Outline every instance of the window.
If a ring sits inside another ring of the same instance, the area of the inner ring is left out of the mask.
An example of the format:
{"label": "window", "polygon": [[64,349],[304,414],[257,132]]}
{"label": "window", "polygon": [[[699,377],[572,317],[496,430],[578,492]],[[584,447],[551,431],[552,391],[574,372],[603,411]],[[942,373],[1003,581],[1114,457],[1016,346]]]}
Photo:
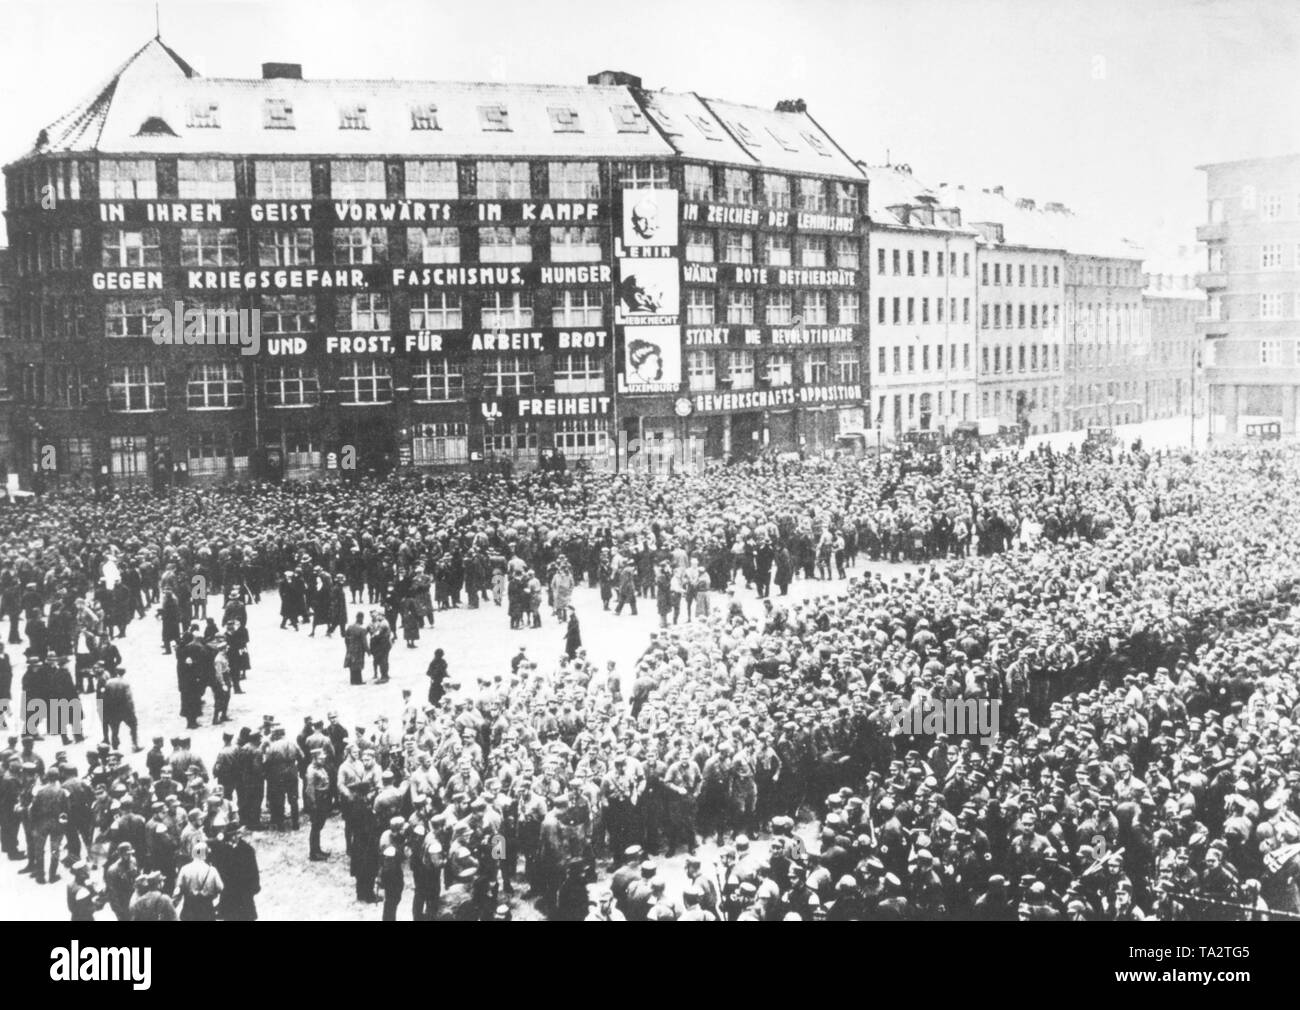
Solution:
{"label": "window", "polygon": [[878,309],[877,316],[877,322],[880,324],[885,324],[887,315],[886,304],[886,299],[883,297],[878,297],[877,302]]}
{"label": "window", "polygon": [[751,232],[729,231],[724,231],[722,235],[724,247],[724,262],[736,264],[750,264],[754,263],[753,252],[753,236]]}
{"label": "window", "polygon": [[104,200],[135,199],[157,199],[156,167],[154,160],[134,160],[130,161],[100,161],[99,166],[99,197]]}
{"label": "window", "polygon": [[714,198],[713,178],[712,167],[700,165],[685,165],[684,170],[684,181],[687,199],[700,202],[712,202]]}
{"label": "window", "polygon": [[105,336],[111,338],[142,338],[148,336],[153,324],[152,316],[161,309],[161,301],[157,299],[135,299],[111,300],[105,303]]}
{"label": "window", "polygon": [[236,194],[233,161],[214,159],[179,159],[178,164],[178,194],[179,198],[214,199],[234,199]]}
{"label": "window", "polygon": [[827,242],[825,238],[804,236],[800,239],[801,253],[801,265],[805,267],[825,267],[827,263]]}
{"label": "window", "polygon": [[405,195],[410,198],[441,200],[455,200],[459,197],[458,175],[456,162],[447,160],[411,160],[405,162],[404,170],[405,180]]}
{"label": "window", "polygon": [[1260,295],[1260,301],[1259,318],[1264,319],[1278,319],[1283,317],[1283,295],[1279,293],[1266,293]]}
{"label": "window", "polygon": [[994,318],[993,326],[996,328],[1001,328],[1002,312],[1002,305],[998,303],[993,306]]}
{"label": "window", "polygon": [[488,433],[484,437],[485,451],[492,453],[518,457],[536,453],[539,445],[536,422],[530,419],[499,425],[493,424]]}
{"label": "window", "polygon": [[791,192],[790,181],[788,177],[765,172],[763,179],[764,200],[766,205],[771,208],[789,208],[791,204]]}
{"label": "window", "polygon": [[438,330],[463,328],[461,295],[449,292],[427,291],[411,297],[409,323],[411,330]]}
{"label": "window", "polygon": [[479,228],[479,262],[486,263],[528,262],[533,258],[529,227],[504,227],[498,226]]}
{"label": "window", "polygon": [[1261,247],[1260,265],[1261,269],[1276,269],[1281,268],[1283,256],[1283,246],[1280,244],[1266,244]]}
{"label": "window", "polygon": [[237,233],[235,229],[215,228],[181,229],[181,265],[186,266],[225,266],[238,265]]}
{"label": "window", "polygon": [[392,402],[392,382],[390,365],[384,361],[365,361],[353,359],[346,363],[339,376],[338,385],[341,403],[349,405]]}
{"label": "window", "polygon": [[715,302],[713,289],[687,288],[687,324],[696,326],[713,325],[715,321]]}
{"label": "window", "polygon": [[187,447],[188,469],[192,474],[223,475],[232,471],[246,471],[248,466],[247,451],[241,435],[219,431],[193,431],[189,434]]}
{"label": "window", "polygon": [[603,292],[597,288],[580,289],[559,291],[553,309],[553,318],[552,322],[554,326],[597,326],[602,323],[604,312],[604,303]]}
{"label": "window", "polygon": [[935,367],[939,372],[944,370],[944,344],[937,344],[935,350]]}
{"label": "window", "polygon": [[1024,328],[1026,324],[1026,308],[1023,303],[1018,306],[1017,317],[1017,324],[1019,328]]}
{"label": "window", "polygon": [[266,98],[263,108],[263,124],[265,129],[295,129],[293,105],[288,100],[279,98]]}
{"label": "window", "polygon": [[789,325],[793,320],[793,296],[792,292],[773,291],[768,294],[766,312],[766,321],[770,326]]}
{"label": "window", "polygon": [[573,351],[556,354],[554,372],[554,390],[557,395],[595,393],[605,391],[605,373],[601,356],[593,352]]}
{"label": "window", "polygon": [[981,307],[981,319],[980,324],[981,328],[989,328],[989,314],[990,306],[984,303]]}
{"label": "window", "polygon": [[620,165],[619,175],[621,187],[626,188],[645,189],[649,188],[666,189],[670,187],[669,170],[666,164],[658,162],[625,162]]}
{"label": "window", "polygon": [[915,322],[915,298],[909,296],[906,300],[906,320],[909,325]]}
{"label": "window", "polygon": [[548,115],[553,133],[584,133],[579,114],[576,110],[570,107],[558,106],[548,106]]}
{"label": "window", "polygon": [[895,248],[892,252],[892,276],[901,276],[901,251]]}
{"label": "window", "polygon": [[858,292],[841,292],[838,296],[838,311],[837,320],[840,325],[852,325],[860,323],[860,296]]}
{"label": "window", "polygon": [[989,347],[985,347],[981,349],[981,370],[982,374],[987,374],[989,371]]}
{"label": "window", "polygon": [[383,228],[352,227],[354,228],[334,228],[334,262],[340,264],[366,265],[386,262],[388,258],[387,241],[387,230]]}
{"label": "window", "polygon": [[194,364],[190,368],[187,387],[187,401],[189,410],[214,409],[226,409],[242,407],[244,403],[244,384],[242,370],[238,364],[218,362]]}
{"label": "window", "polygon": [[736,390],[752,389],[754,385],[755,373],[755,359],[752,351],[741,349],[729,351],[727,357],[727,373],[731,389]]}
{"label": "window", "polygon": [[414,363],[412,371],[412,396],[418,402],[443,402],[463,400],[465,395],[464,377],[461,365],[442,356],[423,356]]}
{"label": "window", "polygon": [[427,264],[460,262],[460,236],[459,229],[452,227],[407,228],[407,256],[409,261]]}
{"label": "window", "polygon": [[310,265],[315,262],[313,233],[311,228],[261,230],[257,234],[259,266],[287,266]]}
{"label": "window", "polygon": [[799,209],[809,211],[823,211],[827,210],[826,188],[823,180],[807,178],[799,178]]}
{"label": "window", "polygon": [[161,257],[159,231],[155,228],[146,228],[139,231],[107,229],[103,232],[103,249],[102,264],[106,267],[145,267],[161,265]]}
{"label": "window", "polygon": [[882,375],[887,374],[887,352],[885,347],[881,346],[878,349],[877,372]]}
{"label": "window", "polygon": [[901,315],[901,298],[895,296],[892,300],[892,323],[895,325],[901,324],[902,320]]}
{"label": "window", "polygon": [[713,390],[716,385],[716,375],[714,357],[712,352],[707,350],[688,350],[687,355],[687,368],[689,388],[693,391],[706,391]]}
{"label": "window", "polygon": [[966,297],[962,301],[963,310],[962,315],[962,323],[969,323],[971,318],[970,309],[970,298]]}
{"label": "window", "polygon": [[355,103],[339,107],[339,129],[348,130],[369,130],[368,123],[367,108],[365,104]]}
{"label": "window", "polygon": [[791,237],[787,234],[777,233],[768,233],[766,241],[767,264],[774,266],[792,266]]}
{"label": "window", "polygon": [[1038,368],[1038,345],[1031,345],[1030,350],[1030,370],[1035,372]]}
{"label": "window", "polygon": [[743,169],[736,169],[726,168],[724,172],[725,193],[727,203],[750,205],[754,203],[753,180],[751,173]]}
{"label": "window", "polygon": [[728,292],[727,315],[727,324],[735,324],[752,325],[754,321],[754,295],[752,291],[732,289]]}
{"label": "window", "polygon": [[410,109],[411,119],[411,129],[424,131],[439,130],[438,113],[437,105],[433,103],[414,104]]}
{"label": "window", "polygon": [[609,451],[609,437],[605,422],[599,418],[564,418],[557,422],[554,437],[554,447],[569,457],[598,457],[607,455]]}
{"label": "window", "polygon": [[550,228],[551,258],[552,262],[579,262],[601,259],[600,233],[598,228],[593,226],[574,226]]}
{"label": "window", "polygon": [[927,296],[920,299],[921,309],[921,322],[927,325],[930,321],[930,300]]}
{"label": "window", "polygon": [[922,251],[921,256],[921,270],[922,276],[929,276],[930,272],[930,251]]}
{"label": "window", "polygon": [[412,441],[412,464],[419,466],[455,464],[469,462],[468,439],[468,425],[464,422],[438,422],[422,424],[417,427],[417,433]]}
{"label": "window", "polygon": [[803,384],[824,385],[829,381],[830,369],[830,351],[821,349],[806,351],[803,356]]}
{"label": "window", "polygon": [[916,362],[915,345],[909,345],[907,348],[907,371],[910,373],[915,371]]}
{"label": "window", "polygon": [[1259,360],[1261,365],[1267,366],[1276,365],[1281,363],[1281,342],[1278,340],[1260,340],[1260,353]]}
{"label": "window", "polygon": [[548,168],[548,191],[550,199],[599,199],[601,192],[599,165],[595,162],[550,162]]}
{"label": "window", "polygon": [[1059,285],[1060,281],[1059,273],[1060,269],[1059,266],[1053,266],[1053,285]]}
{"label": "window", "polygon": [[936,322],[941,323],[945,321],[945,300],[942,298],[935,298],[936,318]]}
{"label": "window", "polygon": [[901,348],[895,345],[892,350],[893,373],[898,375],[902,370],[901,359]]}
{"label": "window", "polygon": [[1261,217],[1266,220],[1273,220],[1280,219],[1283,214],[1283,201],[1281,195],[1275,194],[1267,194],[1261,200]]}
{"label": "window", "polygon": [[319,403],[319,379],[316,371],[313,367],[298,365],[266,365],[264,369],[264,389],[267,405],[272,406],[299,406]]}
{"label": "window", "polygon": [[482,295],[481,325],[484,330],[507,329],[533,326],[533,305],[531,292],[521,291],[505,292],[501,291],[488,291]]}
{"label": "window", "polygon": [[906,255],[906,260],[907,268],[906,272],[909,277],[915,275],[915,254],[913,250],[907,250]]}
{"label": "window", "polygon": [[993,282],[995,286],[1000,286],[1002,282],[1001,279],[1001,263],[994,263],[994,278]]}
{"label": "window", "polygon": [[1023,287],[1025,284],[1025,277],[1026,273],[1024,264],[1020,264],[1018,267],[1018,285]]}
{"label": "window", "polygon": [[[962,272],[962,277],[970,277],[970,253],[962,253],[962,263],[963,267]],[[953,254],[953,262],[955,262],[956,253]]]}
{"label": "window", "polygon": [[364,332],[385,331],[390,329],[390,320],[389,297],[386,293],[364,293],[348,296],[342,296],[339,300],[339,317],[336,322],[336,328],[342,331],[359,331]]}
{"label": "window", "polygon": [[386,187],[383,161],[378,160],[343,160],[331,162],[331,196],[336,199],[384,199],[386,195]]}
{"label": "window", "polygon": [[532,359],[528,355],[498,354],[490,357],[485,364],[483,376],[483,395],[501,396],[505,395],[516,396],[534,393],[536,386],[535,366]]}
{"label": "window", "polygon": [[687,261],[711,263],[715,260],[714,238],[712,232],[699,229],[688,229],[686,235],[686,257]]}
{"label": "window", "polygon": [[478,106],[478,115],[481,130],[488,132],[510,132],[511,128],[508,108],[503,104]]}
{"label": "window", "polygon": [[828,321],[828,294],[824,291],[813,291],[804,293],[802,300],[803,309],[802,318],[804,323],[810,325],[825,325]]}
{"label": "window", "polygon": [[857,240],[852,238],[838,238],[835,244],[836,267],[843,269],[858,269],[860,262],[859,245]]}
{"label": "window", "polygon": [[309,161],[256,161],[255,166],[255,193],[257,199],[266,200],[293,199],[308,200],[312,195],[310,165]]}
{"label": "window", "polygon": [[887,254],[885,248],[877,248],[877,274],[883,276],[886,272]]}
{"label": "window", "polygon": [[858,187],[854,183],[835,182],[836,204],[837,213],[856,216],[859,214],[860,202]]}
{"label": "window", "polygon": [[476,166],[476,197],[481,200],[526,199],[531,195],[529,164],[524,161],[479,161]]}
{"label": "window", "polygon": [[316,314],[315,297],[311,295],[263,295],[261,299],[261,327],[263,332],[270,335],[291,334],[310,332],[316,330]]}
{"label": "window", "polygon": [[988,263],[981,263],[981,286],[988,286],[989,282],[989,267]]}
{"label": "window", "polygon": [[855,384],[861,382],[861,361],[856,348],[839,348],[834,351],[833,376],[833,381],[846,384]]}

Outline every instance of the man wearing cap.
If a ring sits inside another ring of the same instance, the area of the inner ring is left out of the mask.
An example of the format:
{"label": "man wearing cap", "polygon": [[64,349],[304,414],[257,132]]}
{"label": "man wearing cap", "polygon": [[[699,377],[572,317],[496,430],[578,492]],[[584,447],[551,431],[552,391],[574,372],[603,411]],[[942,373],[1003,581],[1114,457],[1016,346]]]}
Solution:
{"label": "man wearing cap", "polygon": [[66,894],[67,905],[72,922],[94,922],[94,913],[103,907],[108,899],[107,894],[91,885],[89,865],[83,860],[75,860],[69,868],[73,878],[67,883]]}
{"label": "man wearing cap", "polygon": [[135,892],[135,884],[141,870],[136,858],[134,846],[129,842],[119,842],[116,847],[113,860],[103,872],[108,904],[119,921],[129,920],[130,916],[130,905]]}
{"label": "man wearing cap", "polygon": [[175,906],[163,890],[164,882],[162,874],[155,871],[140,874],[135,883],[135,894],[129,904],[129,920],[140,922],[176,921],[177,917]]}
{"label": "man wearing cap", "polygon": [[383,910],[382,921],[396,921],[396,914],[404,887],[404,862],[406,842],[406,823],[403,817],[395,816],[390,820],[388,829],[384,831],[379,840],[380,868],[380,886],[383,892]]}
{"label": "man wearing cap", "polygon": [[68,819],[69,809],[68,797],[59,782],[59,772],[50,768],[44,775],[44,784],[33,790],[28,816],[28,854],[30,871],[38,883],[46,883],[44,856],[47,840],[49,847],[49,877],[51,882],[59,879],[58,867],[62,840]]}
{"label": "man wearing cap", "polygon": [[[325,764],[324,751],[318,748],[312,751],[312,762],[308,769],[304,789],[305,804],[310,820],[309,847],[309,860],[318,861],[328,858],[328,853],[321,848],[320,839],[321,831],[328,818],[330,810],[330,776]],[[351,802],[351,792],[345,802]]]}
{"label": "man wearing cap", "polygon": [[284,727],[277,724],[271,729],[271,739],[264,747],[263,767],[267,789],[267,803],[272,829],[282,830],[284,826],[285,802],[287,798],[292,829],[296,831],[299,827],[299,805],[298,786],[299,762],[302,756],[295,741],[287,737]]}
{"label": "man wearing cap", "polygon": [[179,872],[173,897],[173,902],[181,902],[180,921],[214,921],[216,917],[216,901],[224,887],[220,874],[208,862],[208,847],[206,841],[196,841],[191,850],[191,859]]}

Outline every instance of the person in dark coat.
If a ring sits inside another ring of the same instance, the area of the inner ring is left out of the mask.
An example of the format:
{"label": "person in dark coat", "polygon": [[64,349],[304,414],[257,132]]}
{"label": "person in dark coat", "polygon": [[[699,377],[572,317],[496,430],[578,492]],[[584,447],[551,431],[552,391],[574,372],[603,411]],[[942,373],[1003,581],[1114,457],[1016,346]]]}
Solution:
{"label": "person in dark coat", "polygon": [[251,669],[251,661],[248,648],[250,640],[250,636],[244,621],[237,617],[231,617],[226,626],[227,655],[229,663],[229,674],[233,693],[243,693],[242,684]]}
{"label": "person in dark coat", "polygon": [[163,594],[159,610],[161,621],[163,650],[164,654],[171,654],[173,642],[178,642],[181,638],[181,612],[179,602],[175,594],[169,590]]}
{"label": "person in dark coat", "polygon": [[213,843],[210,859],[221,875],[224,885],[220,900],[219,917],[226,921],[256,921],[258,917],[255,898],[260,891],[260,872],[256,852],[246,839],[247,829],[239,826],[226,828],[220,863],[217,856],[217,843]]}
{"label": "person in dark coat", "polygon": [[426,674],[430,680],[428,699],[430,704],[435,706],[439,705],[445,693],[445,684],[448,678],[448,665],[445,659],[443,649],[437,648]]}
{"label": "person in dark coat", "polygon": [[357,610],[355,621],[344,630],[345,657],[344,666],[350,671],[350,684],[361,686],[364,682],[363,675],[366,653],[367,655],[369,633],[364,621],[364,614]]}
{"label": "person in dark coat", "polygon": [[576,610],[570,608],[565,637],[565,652],[569,659],[574,659],[582,644],[581,632]]}
{"label": "person in dark coat", "polygon": [[286,571],[279,587],[281,624],[279,628],[284,629],[288,623],[294,630],[298,630],[298,619],[304,605],[305,591],[295,575],[291,571]]}

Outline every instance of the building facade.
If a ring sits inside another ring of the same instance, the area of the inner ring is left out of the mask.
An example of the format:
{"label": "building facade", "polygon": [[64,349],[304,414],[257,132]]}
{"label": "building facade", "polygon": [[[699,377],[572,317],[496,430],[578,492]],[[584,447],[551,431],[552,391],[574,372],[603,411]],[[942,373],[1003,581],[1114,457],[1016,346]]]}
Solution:
{"label": "building facade", "polygon": [[1205,386],[1202,372],[1203,368],[1202,340],[1197,331],[1199,322],[1204,312],[1205,294],[1196,286],[1194,275],[1184,272],[1157,273],[1147,272],[1142,301],[1141,344],[1146,354],[1146,365],[1143,371],[1144,419],[1161,419],[1185,416],[1205,416]]}
{"label": "building facade", "polygon": [[1074,431],[1085,427],[1135,423],[1145,420],[1146,378],[1142,375],[1149,362],[1149,348],[1144,345],[1141,321],[1143,278],[1141,258],[1067,252],[1064,263],[1065,356],[1068,379],[1066,394],[1066,422]]}
{"label": "building facade", "polygon": [[885,443],[910,430],[951,431],[955,424],[978,416],[975,386],[977,294],[976,230],[963,227],[960,207],[941,205],[937,195],[914,181],[907,167],[866,168],[872,205],[870,238],[872,383],[873,417],[868,420],[879,429],[879,436]]}
{"label": "building facade", "polygon": [[107,87],[42,132],[29,155],[6,167],[8,227],[15,264],[13,353],[24,375],[14,411],[16,456],[29,476],[54,459],[48,480],[167,482],[460,466],[504,460],[527,469],[557,451],[595,467],[625,466],[649,447],[687,440],[695,459],[829,444],[840,425],[859,427],[866,380],[866,178],[798,102],[767,110],[646,89],[631,75],[605,71],[574,87],[304,80],[294,64],[267,64],[259,81],[205,78],[155,39],[129,58]]}
{"label": "building facade", "polygon": [[1207,176],[1208,220],[1196,232],[1205,247],[1204,268],[1197,280],[1206,293],[1205,314],[1197,329],[1205,339],[1205,375],[1208,386],[1211,439],[1232,442],[1252,433],[1254,425],[1279,424],[1284,438],[1296,435],[1297,397],[1300,393],[1300,154],[1200,166]]}

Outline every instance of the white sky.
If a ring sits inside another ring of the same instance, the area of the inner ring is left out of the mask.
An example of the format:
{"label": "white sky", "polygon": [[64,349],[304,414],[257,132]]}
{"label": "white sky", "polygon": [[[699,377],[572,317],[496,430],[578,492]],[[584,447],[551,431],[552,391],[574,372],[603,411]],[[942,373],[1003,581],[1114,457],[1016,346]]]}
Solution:
{"label": "white sky", "polygon": [[[162,39],[204,75],[258,77],[262,61],[301,62],[306,76],[580,83],[596,69],[623,69],[642,76],[646,87],[685,90],[760,106],[796,96],[849,153],[872,162],[907,162],[922,181],[991,186],[1103,216],[1158,256],[1190,243],[1203,213],[1203,181],[1197,163],[1300,151],[1300,3],[1295,0],[642,0],[493,0],[485,3],[406,0],[160,0]],[[83,98],[154,31],[154,0],[0,0],[0,161],[8,162],[28,149],[38,130]]]}

